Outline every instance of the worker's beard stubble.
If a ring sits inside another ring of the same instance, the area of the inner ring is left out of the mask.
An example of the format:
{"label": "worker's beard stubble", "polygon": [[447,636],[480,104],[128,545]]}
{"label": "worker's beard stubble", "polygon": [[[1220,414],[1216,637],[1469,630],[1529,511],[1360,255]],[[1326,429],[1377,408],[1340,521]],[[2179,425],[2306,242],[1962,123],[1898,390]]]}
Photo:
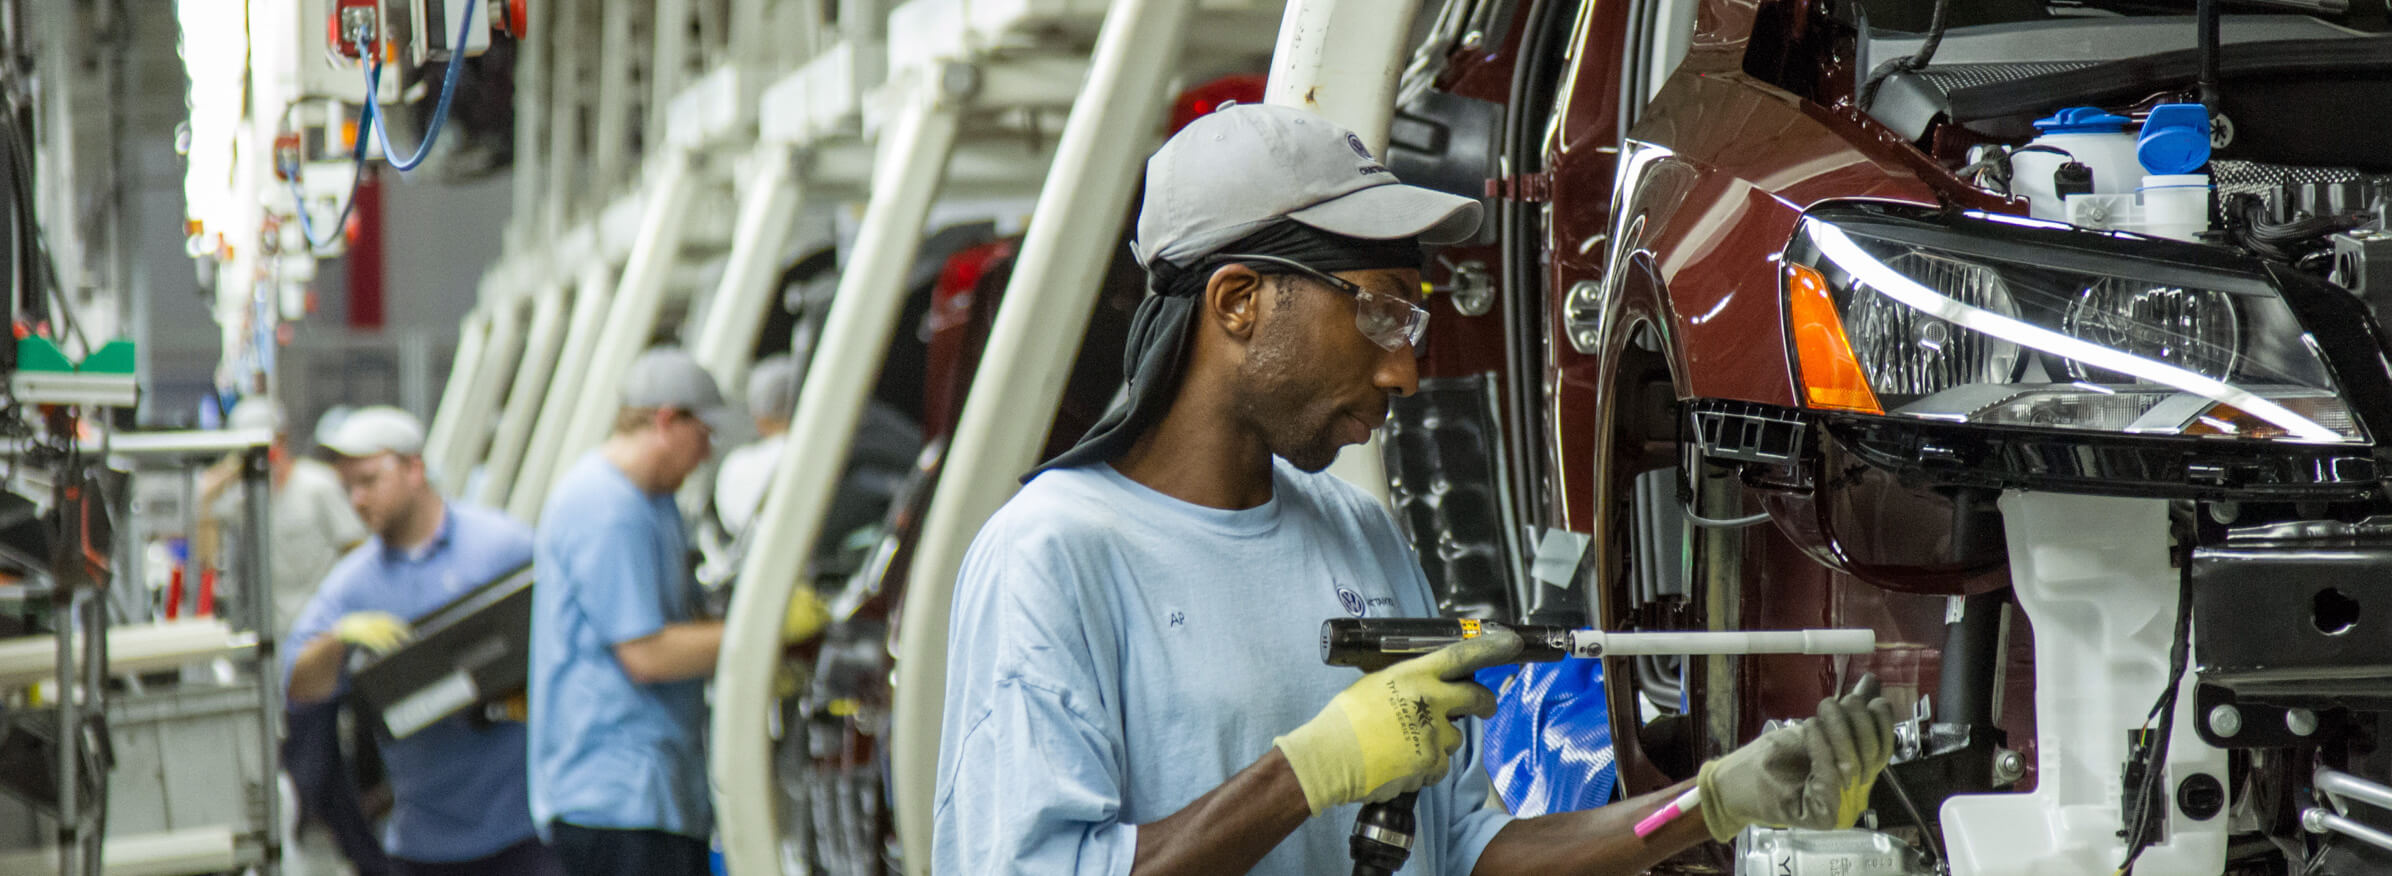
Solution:
{"label": "worker's beard stubble", "polygon": [[1340,449],[1335,427],[1342,413],[1331,394],[1318,378],[1318,357],[1305,355],[1293,315],[1284,305],[1276,311],[1281,318],[1262,321],[1238,369],[1238,411],[1248,427],[1258,431],[1270,451],[1306,473],[1323,471],[1334,461]]}

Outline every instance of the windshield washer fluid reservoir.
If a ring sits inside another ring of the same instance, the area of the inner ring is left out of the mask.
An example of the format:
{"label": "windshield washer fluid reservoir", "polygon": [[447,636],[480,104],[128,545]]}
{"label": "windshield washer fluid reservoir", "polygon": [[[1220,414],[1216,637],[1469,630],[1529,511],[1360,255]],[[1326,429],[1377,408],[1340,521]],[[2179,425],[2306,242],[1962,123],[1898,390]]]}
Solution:
{"label": "windshield washer fluid reservoir", "polygon": [[[2131,119],[2093,107],[2073,107],[2034,123],[2042,135],[2011,154],[2013,193],[2028,198],[2032,217],[2065,222],[2069,214],[2063,199],[2068,194],[2134,194],[2146,172],[2138,156],[2138,136]],[[2073,162],[2090,171],[2090,189],[2070,188],[2070,181],[2059,179],[2063,167]]]}

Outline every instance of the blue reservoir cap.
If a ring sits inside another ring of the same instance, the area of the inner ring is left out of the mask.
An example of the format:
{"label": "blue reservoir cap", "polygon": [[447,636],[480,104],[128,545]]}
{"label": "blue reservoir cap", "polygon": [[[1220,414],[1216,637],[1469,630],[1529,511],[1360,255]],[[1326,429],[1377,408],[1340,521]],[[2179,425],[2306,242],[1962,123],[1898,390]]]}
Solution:
{"label": "blue reservoir cap", "polygon": [[2202,105],[2194,102],[2156,105],[2148,115],[2138,140],[2137,153],[2140,162],[2149,174],[2164,175],[2193,173],[2206,163],[2211,153],[2211,131],[2209,114]]}
{"label": "blue reservoir cap", "polygon": [[2039,131],[2048,134],[2077,133],[2115,133],[2123,131],[2132,124],[2131,119],[2109,113],[2097,107],[2073,107],[2062,110],[2050,117],[2038,120],[2034,124]]}

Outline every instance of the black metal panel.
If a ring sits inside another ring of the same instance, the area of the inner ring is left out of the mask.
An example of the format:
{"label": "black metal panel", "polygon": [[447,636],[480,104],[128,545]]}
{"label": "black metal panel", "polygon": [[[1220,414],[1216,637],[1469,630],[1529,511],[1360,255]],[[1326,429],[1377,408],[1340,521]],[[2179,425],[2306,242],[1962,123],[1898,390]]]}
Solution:
{"label": "black metal panel", "polygon": [[[529,566],[468,592],[437,609],[417,624],[418,635],[410,644],[365,664],[352,675],[351,702],[380,719],[391,718],[407,736],[414,728],[479,705],[501,702],[525,690],[527,685],[533,580]],[[447,693],[460,677],[471,681],[463,697]],[[404,712],[404,722],[389,713]]]}
{"label": "black metal panel", "polygon": [[2228,689],[2238,698],[2284,705],[2392,707],[2392,604],[2392,517],[2378,517],[2357,523],[2322,521],[2289,523],[2232,531],[2222,544],[2200,547],[2193,553],[2195,655],[2203,684]]}
{"label": "black metal panel", "polygon": [[1417,394],[1392,400],[1382,451],[1398,523],[1416,548],[1442,615],[1510,619],[1518,617],[1524,564],[1498,458],[1502,437],[1495,413],[1494,381],[1489,377],[1423,380]]}
{"label": "black metal panel", "polygon": [[1895,473],[1909,485],[2028,489],[2095,495],[2231,500],[2236,499],[2330,500],[2367,498],[2377,493],[2384,473],[2375,449],[2354,446],[2145,437],[2086,431],[2055,431],[1837,415],[1826,418],[1835,439],[1867,464]]}

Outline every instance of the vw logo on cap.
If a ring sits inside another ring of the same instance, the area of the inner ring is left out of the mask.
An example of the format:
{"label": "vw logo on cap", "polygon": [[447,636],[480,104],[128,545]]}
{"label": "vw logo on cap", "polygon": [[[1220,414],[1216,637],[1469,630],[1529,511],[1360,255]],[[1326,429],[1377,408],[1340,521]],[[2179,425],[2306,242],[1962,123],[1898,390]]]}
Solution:
{"label": "vw logo on cap", "polygon": [[1356,134],[1349,132],[1346,136],[1347,143],[1358,156],[1366,160],[1376,160]]}

